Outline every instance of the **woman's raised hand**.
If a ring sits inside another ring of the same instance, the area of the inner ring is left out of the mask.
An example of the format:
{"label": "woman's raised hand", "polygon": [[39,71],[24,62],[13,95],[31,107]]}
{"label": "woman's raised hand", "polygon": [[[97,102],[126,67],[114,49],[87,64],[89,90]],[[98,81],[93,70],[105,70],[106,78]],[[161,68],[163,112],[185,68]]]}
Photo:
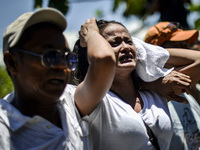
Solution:
{"label": "woman's raised hand", "polygon": [[97,22],[95,17],[91,18],[93,19],[87,19],[85,23],[81,26],[81,28],[79,32],[80,44],[81,47],[87,47],[87,40],[91,37],[96,35],[94,34],[99,34],[99,30],[96,23]]}

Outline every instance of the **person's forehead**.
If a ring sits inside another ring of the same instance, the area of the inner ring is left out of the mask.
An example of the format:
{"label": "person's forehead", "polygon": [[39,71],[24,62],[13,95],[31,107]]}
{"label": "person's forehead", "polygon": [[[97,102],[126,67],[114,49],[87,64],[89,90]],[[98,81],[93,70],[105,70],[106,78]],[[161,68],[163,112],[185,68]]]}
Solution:
{"label": "person's forehead", "polygon": [[59,29],[55,28],[48,27],[50,28],[42,28],[37,30],[37,32],[34,32],[32,36],[32,40],[31,40],[28,42],[30,46],[45,48],[52,48],[67,49],[68,51],[69,47],[68,43],[63,33]]}
{"label": "person's forehead", "polygon": [[130,38],[130,35],[126,28],[125,28],[121,25],[120,24],[116,24],[112,23],[113,24],[109,24],[105,29],[104,28],[103,35],[107,37],[110,36],[115,36],[117,35],[120,36],[118,35],[123,36],[129,36]]}

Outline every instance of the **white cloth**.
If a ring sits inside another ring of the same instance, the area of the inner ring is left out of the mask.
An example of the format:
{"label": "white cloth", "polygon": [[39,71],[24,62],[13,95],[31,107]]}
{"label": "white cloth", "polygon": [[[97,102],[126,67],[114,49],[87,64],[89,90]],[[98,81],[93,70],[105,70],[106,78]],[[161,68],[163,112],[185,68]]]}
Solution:
{"label": "white cloth", "polygon": [[8,150],[12,149],[17,150],[29,150],[27,149],[36,150],[79,150],[89,150],[88,131],[88,125],[86,121],[82,121],[77,111],[73,102],[73,95],[74,91],[68,91],[72,89],[68,88],[70,89],[66,89],[60,99],[60,103],[58,105],[62,122],[63,129],[59,128],[47,120],[40,116],[36,116],[30,117],[24,115],[9,103],[12,99],[14,93],[11,94],[0,100],[0,149],[4,150]]}
{"label": "white cloth", "polygon": [[170,140],[172,136],[172,127],[168,109],[166,99],[160,96],[154,92],[150,92],[145,91],[139,92],[142,98],[144,103],[144,107],[140,113],[135,112],[133,108],[113,93],[109,91],[104,98],[97,107],[90,115],[83,118],[84,120],[88,121],[89,125],[90,133],[91,149],[98,150],[154,150],[154,148],[148,138],[149,138],[143,121],[144,120],[149,126],[152,129],[158,140],[161,150],[168,150],[169,148]]}
{"label": "white cloth", "polygon": [[153,81],[170,73],[174,68],[169,69],[163,68],[169,57],[169,52],[163,48],[159,46],[157,46],[143,42],[144,41],[132,37],[133,42],[137,50],[138,61],[136,67],[136,71],[140,78],[145,81],[148,82],[149,82]]}

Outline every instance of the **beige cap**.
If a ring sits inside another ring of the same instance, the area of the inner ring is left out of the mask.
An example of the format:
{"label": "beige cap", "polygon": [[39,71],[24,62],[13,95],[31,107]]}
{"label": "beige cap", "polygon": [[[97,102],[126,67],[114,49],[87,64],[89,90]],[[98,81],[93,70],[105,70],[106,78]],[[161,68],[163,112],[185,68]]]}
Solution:
{"label": "beige cap", "polygon": [[67,23],[65,17],[61,12],[56,9],[52,8],[42,8],[35,11],[36,12],[31,12],[25,13],[23,14],[12,23],[8,26],[4,33],[3,38],[3,53],[9,49],[10,48],[15,46],[23,34],[24,30],[34,25],[39,23],[46,22],[51,23],[57,26],[63,31],[66,29],[67,25]]}

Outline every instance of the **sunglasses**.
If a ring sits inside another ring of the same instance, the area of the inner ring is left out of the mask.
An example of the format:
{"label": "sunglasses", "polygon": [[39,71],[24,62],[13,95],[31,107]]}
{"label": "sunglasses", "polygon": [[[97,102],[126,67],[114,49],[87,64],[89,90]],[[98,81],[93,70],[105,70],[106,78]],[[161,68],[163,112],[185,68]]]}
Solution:
{"label": "sunglasses", "polygon": [[176,30],[181,29],[181,26],[179,22],[170,22],[170,24],[166,26],[163,30],[167,29],[167,28],[171,30],[172,31],[178,31]]}
{"label": "sunglasses", "polygon": [[50,50],[46,51],[42,54],[39,54],[22,49],[12,49],[11,52],[15,52],[15,51],[24,53],[39,57],[41,58],[41,61],[42,65],[48,68],[50,68],[57,65],[61,62],[62,59],[64,59],[67,67],[72,71],[74,71],[76,67],[78,59],[77,61],[77,55],[75,53],[69,52],[62,52],[59,50]]}

